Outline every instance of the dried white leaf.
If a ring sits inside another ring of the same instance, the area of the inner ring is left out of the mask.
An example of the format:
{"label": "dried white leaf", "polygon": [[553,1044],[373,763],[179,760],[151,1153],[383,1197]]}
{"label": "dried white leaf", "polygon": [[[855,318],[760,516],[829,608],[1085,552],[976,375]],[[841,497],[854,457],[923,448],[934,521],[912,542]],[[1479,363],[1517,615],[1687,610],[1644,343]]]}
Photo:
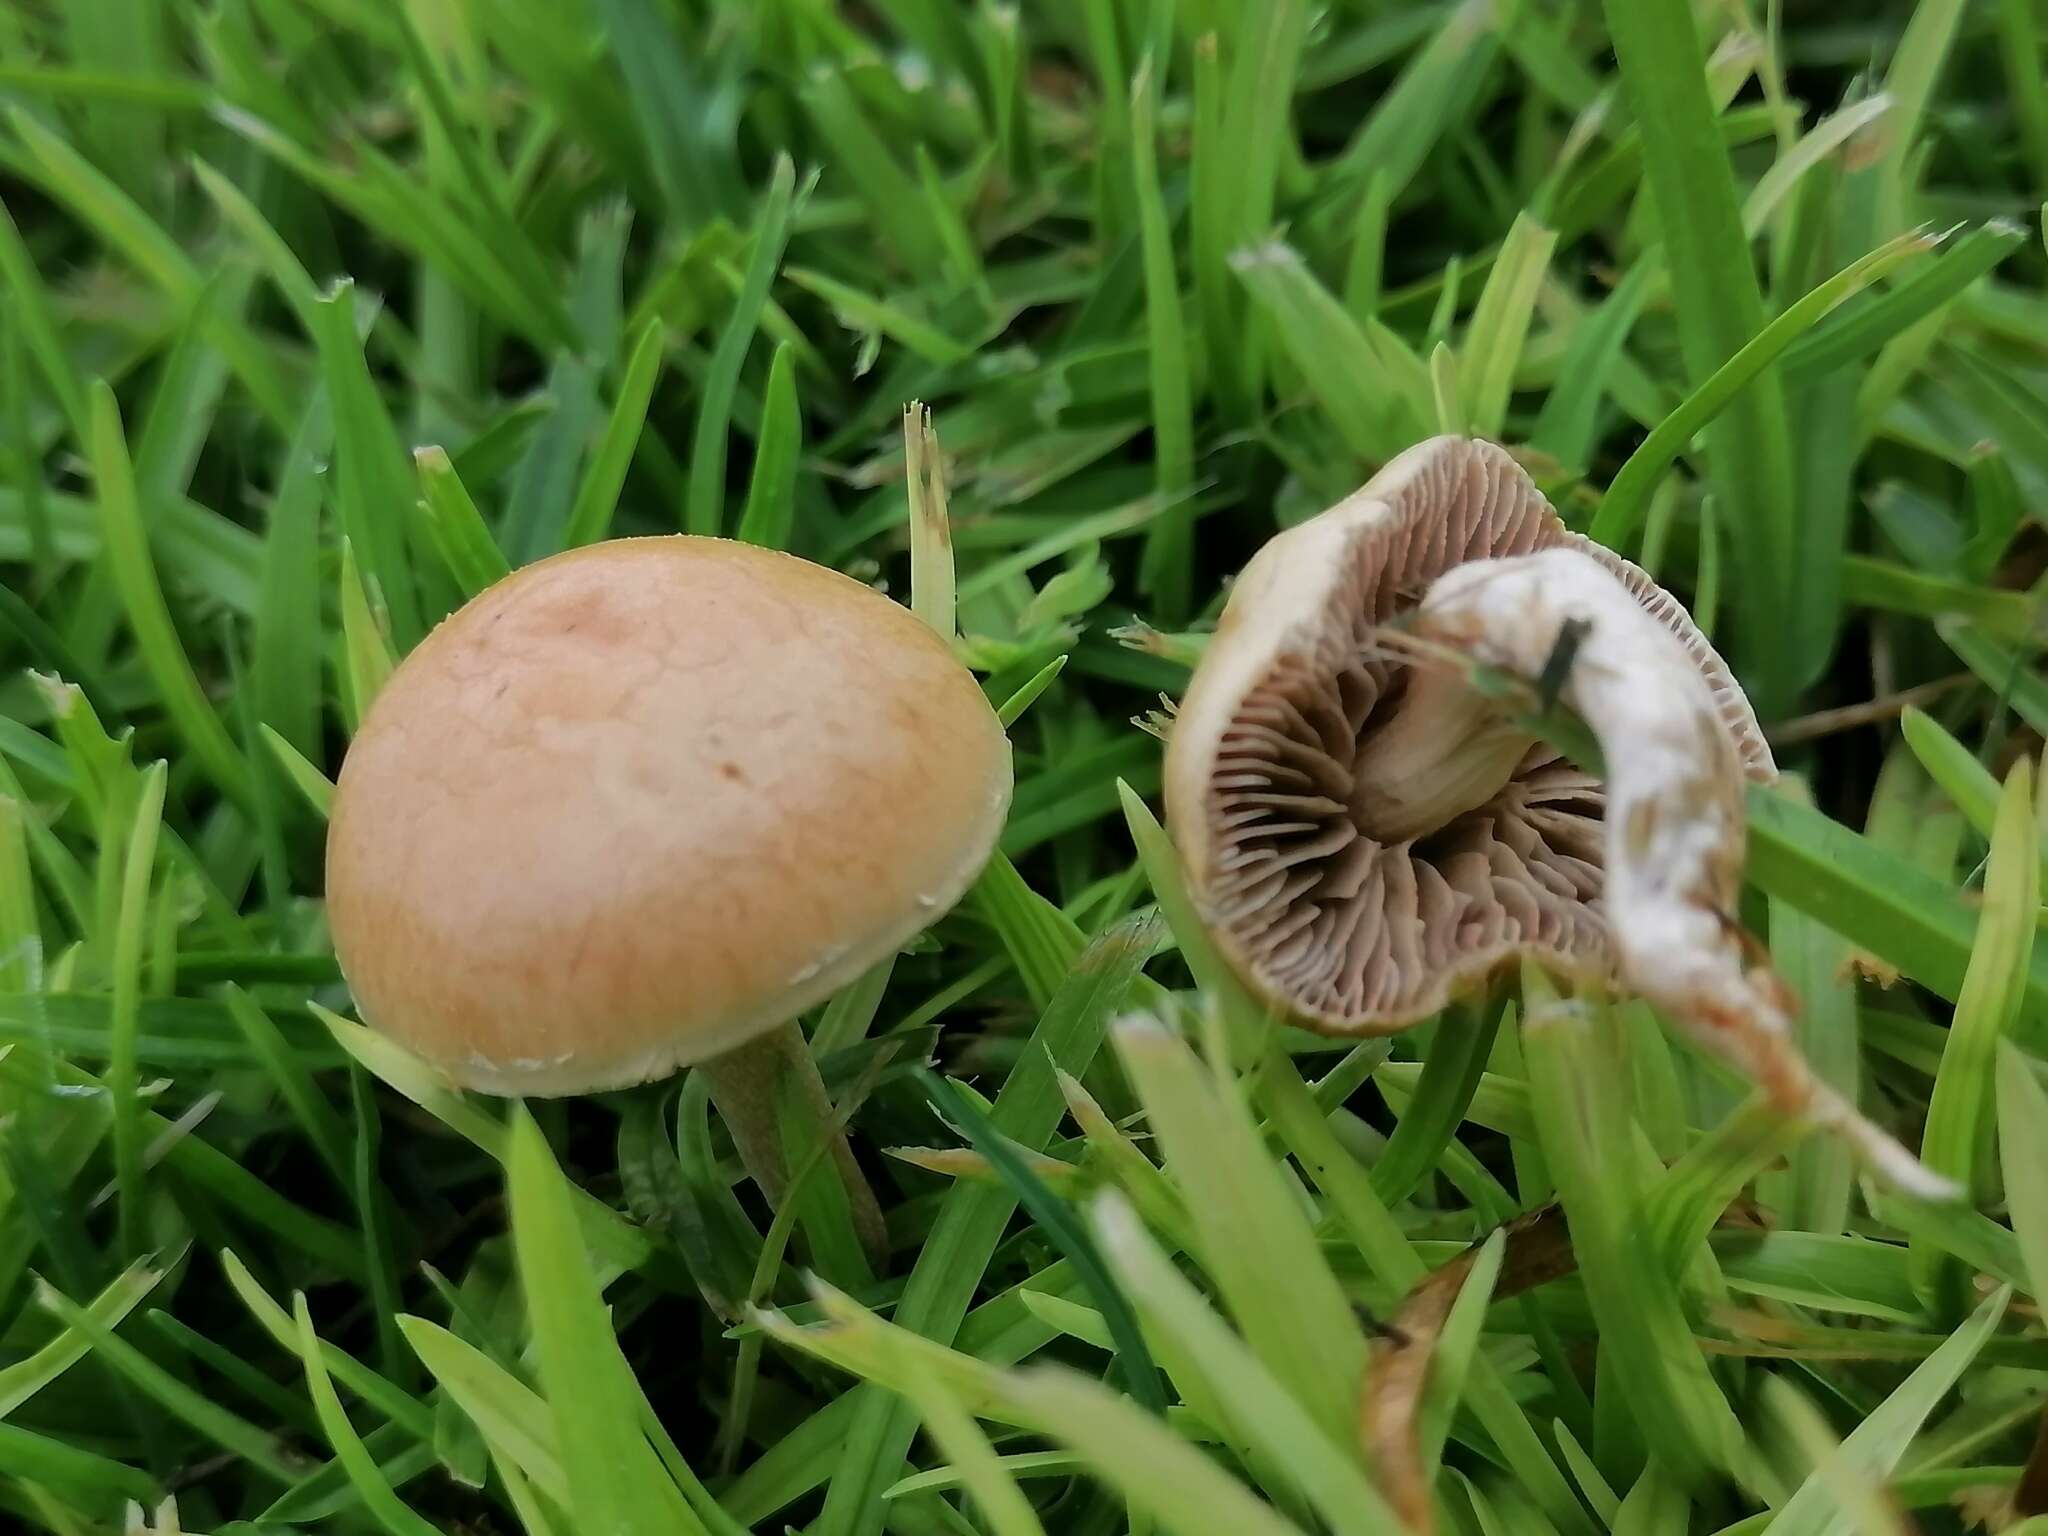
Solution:
{"label": "dried white leaf", "polygon": [[1468,562],[1439,577],[1422,599],[1415,632],[1531,681],[1543,676],[1562,636],[1575,631],[1579,639],[1558,693],[1596,735],[1605,759],[1605,910],[1623,982],[1768,1091],[1781,1109],[1841,1134],[1901,1189],[1932,1199],[1954,1191],[1810,1071],[1791,1034],[1793,999],[1733,917],[1745,853],[1744,777],[1737,750],[1707,682],[1679,640],[1598,563],[1573,548],[1557,547],[1522,556]]}

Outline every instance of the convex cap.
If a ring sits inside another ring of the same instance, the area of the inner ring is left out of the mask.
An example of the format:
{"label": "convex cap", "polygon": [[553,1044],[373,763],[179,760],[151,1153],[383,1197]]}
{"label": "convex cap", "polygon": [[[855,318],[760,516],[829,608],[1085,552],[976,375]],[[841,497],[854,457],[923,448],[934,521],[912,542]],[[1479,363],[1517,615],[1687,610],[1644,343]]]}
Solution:
{"label": "convex cap", "polygon": [[609,541],[532,564],[483,593],[442,624],[399,666],[374,701],[342,767],[328,837],[328,905],[336,951],[365,1018],[471,1089],[559,1095],[627,1086],[729,1051],[827,997],[953,906],[992,852],[1012,789],[1008,741],[978,686],[935,633],[900,606],[848,577],[788,555],[709,537]]}

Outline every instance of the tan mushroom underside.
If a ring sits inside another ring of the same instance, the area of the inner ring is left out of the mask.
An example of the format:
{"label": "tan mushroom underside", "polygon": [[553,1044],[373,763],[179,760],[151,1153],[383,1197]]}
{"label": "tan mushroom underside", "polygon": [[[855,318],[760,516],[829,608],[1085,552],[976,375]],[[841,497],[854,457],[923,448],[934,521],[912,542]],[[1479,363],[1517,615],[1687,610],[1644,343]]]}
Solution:
{"label": "tan mushroom underside", "polygon": [[1748,774],[1766,780],[1774,773],[1768,747],[1739,685],[1681,606],[1636,566],[1569,531],[1520,467],[1497,445],[1440,437],[1407,450],[1345,501],[1270,541],[1244,570],[1180,708],[1169,746],[1165,787],[1169,818],[1205,919],[1236,970],[1268,1000],[1302,1023],[1334,1033],[1387,1033],[1427,1016],[1509,958],[1531,953],[1568,974],[1608,977],[1615,957],[1601,909],[1603,792],[1597,782],[1541,745],[1529,750],[1504,787],[1483,803],[1416,837],[1386,844],[1369,837],[1361,809],[1373,796],[1354,772],[1363,740],[1386,721],[1417,673],[1375,647],[1375,629],[1414,607],[1435,577],[1466,561],[1569,546],[1599,561],[1683,644],[1707,680]]}

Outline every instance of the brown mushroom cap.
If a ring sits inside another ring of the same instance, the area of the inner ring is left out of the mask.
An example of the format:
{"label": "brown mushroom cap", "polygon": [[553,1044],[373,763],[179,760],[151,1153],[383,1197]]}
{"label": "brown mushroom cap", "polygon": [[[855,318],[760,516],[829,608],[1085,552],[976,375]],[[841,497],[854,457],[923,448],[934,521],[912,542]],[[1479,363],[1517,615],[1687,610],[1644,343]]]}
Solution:
{"label": "brown mushroom cap", "polygon": [[1569,531],[1513,458],[1490,443],[1444,436],[1408,449],[1345,501],[1271,540],[1243,570],[1175,719],[1166,761],[1165,803],[1194,895],[1221,951],[1251,987],[1298,1022],[1332,1033],[1384,1033],[1418,1021],[1510,958],[1530,954],[1569,974],[1611,975],[1613,950],[1601,908],[1603,794],[1599,782],[1540,744],[1516,744],[1480,801],[1406,837],[1375,839],[1376,789],[1355,770],[1426,677],[1375,645],[1375,629],[1413,608],[1436,577],[1467,561],[1569,546],[1596,560],[1678,639],[1706,679],[1747,774],[1768,779],[1775,770],[1753,713],[1729,670],[1679,604],[1635,565]]}
{"label": "brown mushroom cap", "polygon": [[375,698],[342,768],[328,835],[328,906],[336,951],[365,1018],[469,1088],[526,1095],[583,1092],[634,1084],[736,1047],[826,997],[934,921],[960,897],[993,849],[1012,789],[1008,740],[978,685],[936,634],[897,604],[850,578],[791,556],[714,538],[667,537],[613,541],[543,560],[491,588],[434,630]]}

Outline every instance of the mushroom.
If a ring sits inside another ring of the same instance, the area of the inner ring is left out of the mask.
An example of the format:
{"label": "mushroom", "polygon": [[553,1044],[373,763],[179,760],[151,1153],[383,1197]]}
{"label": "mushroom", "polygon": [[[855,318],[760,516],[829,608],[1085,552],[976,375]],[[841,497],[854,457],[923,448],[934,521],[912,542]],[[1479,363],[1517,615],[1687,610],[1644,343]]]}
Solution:
{"label": "mushroom", "polygon": [[876,1247],[882,1224],[794,1019],[932,924],[960,898],[989,856],[1005,819],[1012,781],[1007,737],[974,679],[932,630],[870,587],[797,557],[716,538],[674,536],[611,541],[541,560],[491,587],[434,630],[392,674],[369,710],[341,768],[326,847],[328,912],[337,955],[364,1017],[464,1087],[494,1094],[565,1095],[621,1088],[697,1066],[749,1172],[779,1207],[789,1178],[775,1110],[794,1097],[828,1135],[865,1238]]}
{"label": "mushroom", "polygon": [[[1743,781],[1774,778],[1772,756],[1739,684],[1678,602],[1629,561],[1569,531],[1514,459],[1494,444],[1443,436],[1406,450],[1345,501],[1272,539],[1243,570],[1170,731],[1165,788],[1170,825],[1215,945],[1246,984],[1285,1017],[1327,1034],[1384,1034],[1414,1024],[1525,955],[1581,983],[1622,982],[1764,1087],[1784,1110],[1841,1132],[1901,1184],[1933,1194],[1939,1181],[1808,1070],[1790,1034],[1790,999],[1774,975],[1750,962],[1734,912],[1744,853]],[[1476,661],[1557,690],[1599,738],[1605,779],[1562,757],[1471,682]]]}

